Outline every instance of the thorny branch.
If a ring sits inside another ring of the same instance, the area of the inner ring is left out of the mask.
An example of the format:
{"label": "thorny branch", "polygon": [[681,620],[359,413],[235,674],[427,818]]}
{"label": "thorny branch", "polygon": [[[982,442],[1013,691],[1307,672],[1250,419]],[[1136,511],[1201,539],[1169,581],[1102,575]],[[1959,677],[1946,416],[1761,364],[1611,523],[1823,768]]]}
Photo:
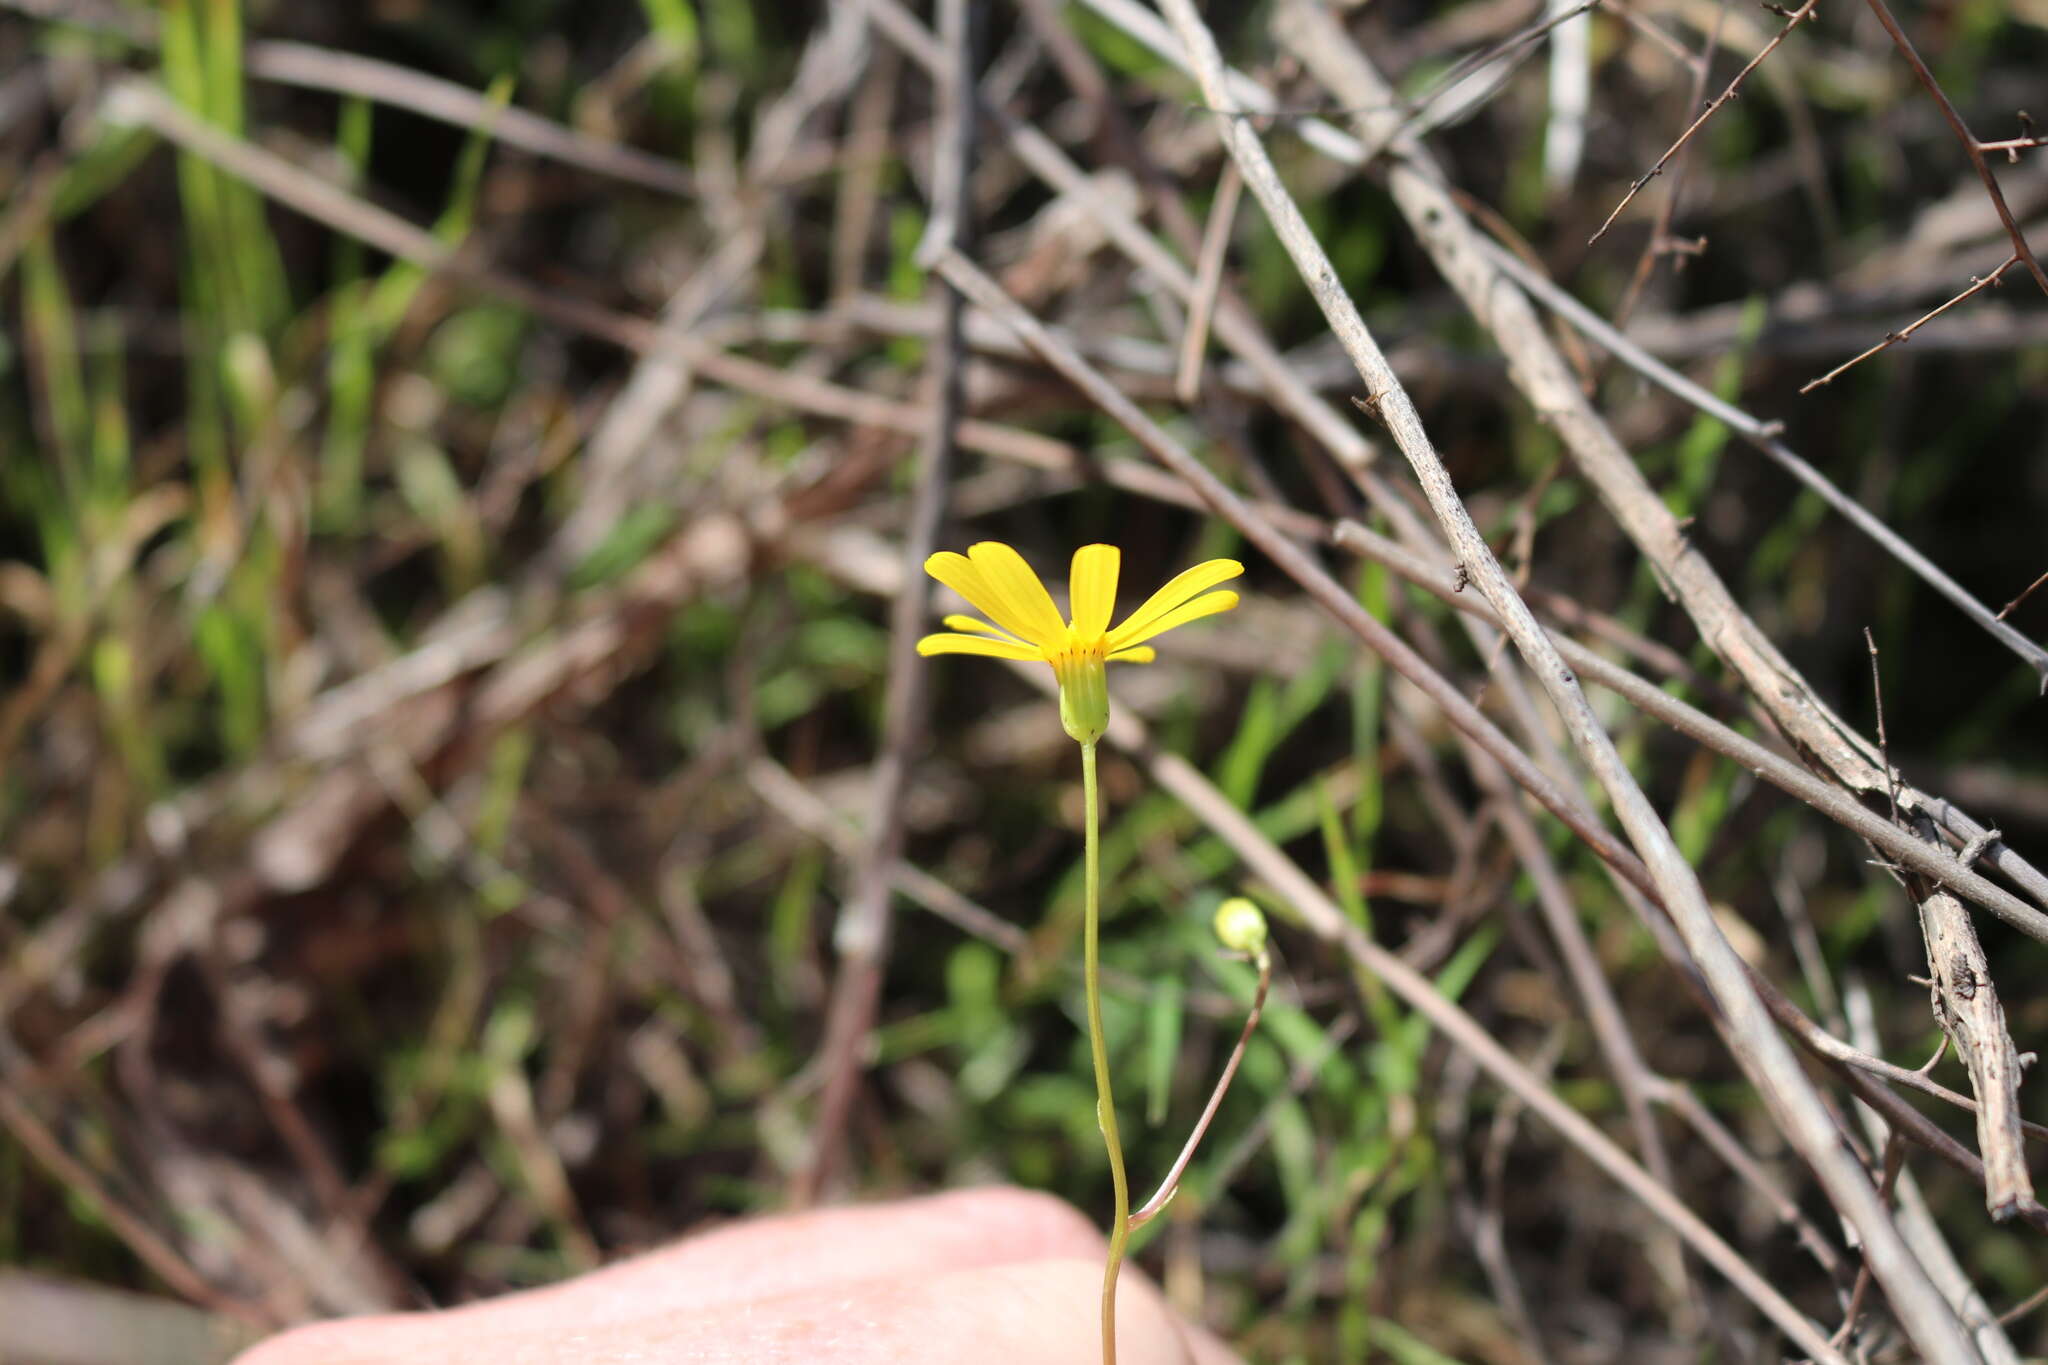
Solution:
{"label": "thorny branch", "polygon": [[1798,25],[1816,13],[1817,0],[1807,0],[1795,10],[1773,9],[1785,17],[1784,25],[1762,50],[1743,67],[1717,97],[1704,109],[1646,172],[1634,182],[1621,200],[1588,240],[1588,245],[1598,242],[1643,188],[1656,178],[1691,139],[1725,104],[1737,97],[1744,81],[1792,32]]}

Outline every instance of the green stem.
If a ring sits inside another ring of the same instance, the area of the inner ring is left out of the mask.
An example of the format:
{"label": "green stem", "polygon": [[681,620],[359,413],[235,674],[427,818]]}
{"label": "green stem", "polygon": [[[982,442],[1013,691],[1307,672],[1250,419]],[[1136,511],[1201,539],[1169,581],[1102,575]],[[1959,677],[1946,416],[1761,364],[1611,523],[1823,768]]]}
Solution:
{"label": "green stem", "polygon": [[1128,1187],[1114,1106],[1102,1017],[1099,978],[1099,812],[1095,743],[1081,743],[1084,781],[1085,835],[1084,871],[1085,879],[1084,972],[1087,1017],[1097,1095],[1097,1117],[1111,1166],[1115,1207],[1105,1268],[1101,1309],[1103,1365],[1116,1365],[1115,1305],[1117,1280],[1130,1235]]}

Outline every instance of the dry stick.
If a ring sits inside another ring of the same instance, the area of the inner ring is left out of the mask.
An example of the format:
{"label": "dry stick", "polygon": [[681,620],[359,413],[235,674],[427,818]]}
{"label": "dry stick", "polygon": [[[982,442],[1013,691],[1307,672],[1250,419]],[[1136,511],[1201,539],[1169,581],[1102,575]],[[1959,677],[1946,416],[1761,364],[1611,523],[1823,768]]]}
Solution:
{"label": "dry stick", "polygon": [[[1666,251],[1685,183],[1685,162],[1681,159],[1660,203],[1650,232],[1629,283],[1615,312],[1614,322],[1617,327],[1625,326],[1653,275],[1657,261]],[[1700,108],[1715,53],[1718,49],[1729,0],[1717,0],[1713,20],[1703,36],[1703,46],[1693,62],[1692,83],[1686,106],[1688,114]]]}
{"label": "dry stick", "polygon": [[1184,404],[1194,404],[1199,396],[1203,360],[1208,341],[1210,323],[1219,290],[1232,227],[1240,201],[1243,181],[1233,162],[1224,163],[1197,261],[1194,295],[1189,308],[1175,383],[1176,394]]}
{"label": "dry stick", "polygon": [[1934,99],[1958,140],[1963,146],[2012,242],[2015,254],[2023,261],[2043,292],[2048,294],[2048,275],[2034,256],[2008,206],[1997,181],[1984,156],[1984,146],[1976,139],[1883,0],[1867,0],[1868,5],[1913,69],[1918,80]]}
{"label": "dry stick", "polygon": [[2048,136],[2037,135],[2003,140],[1977,142],[1978,150],[1987,152],[2002,151],[2007,153],[2009,163],[2018,163],[2017,151],[2048,146]]}
{"label": "dry stick", "polygon": [[[1553,637],[1564,657],[1590,680],[1615,691],[1630,702],[1820,810],[1939,883],[1970,874],[1964,864],[1875,815],[1832,786],[1564,636]],[[1759,972],[1751,975],[1771,1012],[1807,1050],[1834,1063],[1857,1067],[1981,1115],[1984,1110],[1976,1101],[1942,1087],[1923,1072],[1900,1067],[1857,1050],[1828,1034],[1801,1012]],[[1338,526],[1335,542],[1384,564],[1451,605],[1493,621],[1492,611],[1458,590],[1451,575],[1419,561],[1413,554],[1353,522]],[[2040,916],[2008,893],[1984,883],[2004,911],[2016,911],[2023,918]],[[2048,1140],[2048,1127],[2022,1122],[2018,1128],[2029,1136]],[[2040,1221],[2029,1207],[2015,1206],[2031,1223]],[[1973,967],[1979,980],[1988,981],[1988,966]],[[2010,1150],[2010,1144],[1999,1143],[1996,1150]]]}
{"label": "dry stick", "polygon": [[[1923,326],[1984,289],[1996,286],[2005,272],[2021,260],[2017,255],[2010,255],[2000,266],[1984,277],[1972,276],[1972,283],[1961,292],[1902,328],[1887,333],[1882,341],[1802,386],[1799,392],[1805,394],[1828,384],[1845,372],[1865,360],[1908,339]],[[2002,612],[1995,619],[2004,619]]]}
{"label": "dry stick", "polygon": [[[1977,1136],[1984,1167],[1986,1208],[1999,1222],[2018,1216],[2038,1226],[2045,1214],[2035,1197],[2022,1148],[2018,1090],[2025,1068],[2008,1029],[1986,956],[1968,912],[1952,893],[1910,873],[1905,879],[1918,907],[1929,964],[1931,1005],[1936,1019],[1965,1065],[1978,1100]],[[1916,819],[1926,838],[1933,838],[1931,823],[1923,814]]]}
{"label": "dry stick", "polygon": [[[1335,333],[1420,480],[1433,510],[1472,579],[1493,605],[1640,853],[1724,1020],[1738,1059],[1793,1146],[1812,1168],[1837,1208],[1862,1235],[1869,1258],[1909,1337],[1931,1359],[1965,1365],[1975,1356],[1949,1308],[1905,1245],[1860,1165],[1841,1147],[1833,1119],[1751,986],[1742,961],[1723,937],[1698,880],[1600,724],[1576,679],[1515,589],[1476,527],[1427,436],[1418,414],[1251,128],[1240,119],[1219,119],[1224,139]],[[1191,0],[1161,0],[1183,42],[1205,99],[1216,109],[1233,109],[1220,52]],[[1314,11],[1329,32],[1319,57],[1326,63],[1365,64],[1325,12]]]}
{"label": "dry stick", "polygon": [[[1929,966],[1931,1006],[1936,1019],[1966,1067],[1979,1102],[1977,1132],[1984,1165],[1987,1208],[1998,1222],[2023,1213],[2031,1219],[2041,1216],[2022,1151],[2018,1090],[2024,1067],[2008,1031],[1987,960],[1970,918],[1959,901],[1944,888],[1915,876],[1902,876],[1917,905]],[[1897,782],[1888,758],[1878,648],[1868,626],[1864,633],[1870,659],[1880,753],[1891,787],[1891,820],[1898,824]],[[1919,813],[1914,821],[1924,841],[1936,842],[1930,819]]]}
{"label": "dry stick", "polygon": [[[1393,137],[1411,133],[1419,137],[1455,121],[1463,122],[1505,88],[1509,79],[1546,36],[1566,23],[1602,6],[1604,0],[1586,0],[1550,14],[1487,48],[1468,54],[1454,63],[1411,99],[1399,101],[1391,107],[1403,111],[1403,121],[1383,140],[1363,151],[1361,160],[1371,160]],[[1442,118],[1428,117],[1431,106],[1441,97],[1463,87],[1488,67],[1497,63],[1501,66],[1490,89],[1473,98],[1457,101]]]}
{"label": "dry stick", "polygon": [[2028,1296],[1998,1316],[1997,1322],[2001,1325],[2006,1325],[2016,1321],[2048,1301],[2048,1284]]}
{"label": "dry stick", "polygon": [[[2024,660],[2048,684],[2048,653],[1998,617],[1877,517],[1861,506],[1778,438],[1784,424],[1762,420],[1711,393],[1643,349],[1563,289],[1498,244],[1486,241],[1481,248],[1493,267],[1629,367],[1695,408],[1720,420],[1827,502],[1831,507]],[[1883,790],[1873,765],[1861,790]]]}
{"label": "dry stick", "polygon": [[[943,522],[958,425],[965,408],[964,298],[942,284],[944,318],[930,364],[935,398],[930,427],[922,444],[903,548],[904,578],[891,606],[891,640],[881,749],[872,773],[868,838],[833,937],[841,961],[832,988],[819,1055],[824,1080],[806,1160],[796,1175],[791,1197],[798,1208],[813,1204],[830,1178],[863,1068],[859,1054],[873,1028],[890,936],[893,870],[901,855],[911,748],[927,731],[927,670],[916,649],[927,623],[931,581],[921,570]],[[934,147],[933,206],[919,254],[920,264],[968,238],[971,204],[966,189],[973,154],[976,68],[972,17],[968,0],[943,0],[938,14],[954,70],[941,87],[940,133]]]}
{"label": "dry stick", "polygon": [[1741,70],[1724,90],[1686,129],[1645,174],[1633,183],[1627,193],[1589,240],[1588,244],[1596,243],[1608,230],[1641,190],[1664,169],[1708,120],[1725,104],[1736,97],[1744,81],[1790,34],[1799,24],[1814,13],[1817,0],[1806,0],[1798,9],[1790,13],[1784,26],[1756,56]]}
{"label": "dry stick", "polygon": [[[746,777],[776,813],[807,834],[823,842],[851,864],[861,857],[865,847],[862,834],[781,765],[759,756],[747,765]],[[973,937],[987,941],[1013,957],[1030,953],[1032,946],[1029,934],[961,894],[948,884],[907,862],[897,861],[890,869],[892,884],[904,896]]]}
{"label": "dry stick", "polygon": [[1867,625],[1863,631],[1871,667],[1877,737],[1880,757],[1886,780],[1892,823],[1898,823],[1898,782],[1896,773],[1889,761],[1888,746],[1882,700],[1879,653],[1871,630]]}
{"label": "dry stick", "polygon": [[248,74],[261,80],[369,99],[454,126],[488,133],[494,140],[586,170],[676,196],[693,197],[698,190],[690,170],[674,161],[586,134],[516,107],[497,105],[472,89],[408,68],[346,52],[283,41],[263,41],[248,46],[245,63]]}
{"label": "dry stick", "polygon": [[[1656,1211],[1724,1274],[1742,1276],[1738,1286],[1801,1345],[1821,1358],[1840,1359],[1812,1336],[1812,1325],[1787,1308],[1725,1244],[1704,1245],[1696,1237],[1697,1220],[1618,1147],[1533,1079],[1466,1015],[1436,993],[1425,977],[1360,934],[1312,883],[1190,766],[1165,755],[1143,754],[1160,783],[1176,793],[1300,911],[1320,936],[1342,942],[1357,962],[1478,1057],[1480,1062],[1640,1196],[1644,1186],[1657,1191]],[[1402,674],[1432,692],[1427,680],[1442,678],[1372,616],[1307,554],[1250,509],[1187,451],[1081,359],[1002,293],[999,286],[965,258],[953,254],[940,264],[941,271],[982,307],[1000,316],[1044,358],[1136,437],[1153,455],[1201,492],[1202,498]],[[1532,766],[1453,688],[1448,698],[1431,695],[1451,720],[1505,763]],[[1120,709],[1112,714],[1110,737],[1127,750],[1139,747],[1136,722]],[[1586,824],[1581,807],[1569,817],[1552,807],[1576,829]],[[1548,789],[1548,777],[1531,769],[1532,782]],[[1259,181],[1254,172],[1246,177],[1256,193]]]}
{"label": "dry stick", "polygon": [[[1986,1365],[2019,1365],[2020,1357],[1958,1259],[1928,1207],[1911,1168],[1901,1170],[1897,1185],[1898,1217],[1934,1279],[1970,1329]],[[1852,979],[1844,993],[1851,1039],[1859,1046],[1881,1046],[1868,990],[1859,979]],[[1863,1125],[1873,1144],[1886,1141],[1883,1119],[1867,1106],[1858,1106]]]}

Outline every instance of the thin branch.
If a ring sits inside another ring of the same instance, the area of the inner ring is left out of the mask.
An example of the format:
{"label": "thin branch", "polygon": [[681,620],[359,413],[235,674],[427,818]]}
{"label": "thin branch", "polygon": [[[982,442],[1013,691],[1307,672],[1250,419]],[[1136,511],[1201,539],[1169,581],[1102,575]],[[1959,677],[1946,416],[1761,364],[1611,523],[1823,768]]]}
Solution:
{"label": "thin branch", "polygon": [[[1528,266],[1503,246],[1487,241],[1480,248],[1494,269],[1509,277],[1526,292],[1640,374],[1705,413],[1719,419],[1796,478],[2026,662],[2048,687],[2048,653],[2002,620],[1873,514],[1856,502],[1779,439],[1783,424],[1759,419],[1699,386],[1643,349],[1541,273]],[[1880,790],[1874,764],[1870,766],[1865,789]],[[1852,769],[1832,762],[1836,770],[1846,776]]]}
{"label": "thin branch", "polygon": [[1976,142],[1977,149],[1984,152],[2006,152],[2010,162],[2018,162],[2017,151],[2048,146],[2048,136],[2036,135],[1988,142]]}
{"label": "thin branch", "polygon": [[699,190],[690,171],[678,163],[632,147],[592,136],[516,107],[502,106],[467,87],[401,66],[345,52],[285,41],[251,43],[246,55],[246,69],[253,78],[378,101],[453,126],[483,132],[502,143],[589,171],[675,196],[694,197]]}
{"label": "thin branch", "polygon": [[1725,104],[1736,97],[1744,81],[1791,33],[1798,25],[1814,13],[1817,0],[1806,0],[1798,9],[1790,12],[1783,27],[1755,57],[1739,72],[1725,89],[1698,116],[1645,174],[1637,179],[1600,227],[1589,239],[1588,244],[1597,243],[1642,189],[1656,178],[1706,122]]}
{"label": "thin branch", "polygon": [[[1803,395],[1828,384],[1843,373],[1865,360],[1895,345],[1905,342],[1923,326],[1981,291],[1998,285],[2004,273],[2021,259],[2016,255],[2010,255],[1999,267],[1983,277],[1973,276],[1971,284],[1959,293],[1902,328],[1887,333],[1883,340],[1823,375],[1804,384],[1799,391]],[[2003,620],[2003,612],[1993,619]]]}
{"label": "thin branch", "polygon": [[[1403,111],[1402,121],[1383,140],[1363,150],[1362,160],[1372,160],[1396,137],[1408,134],[1423,136],[1436,129],[1470,118],[1482,104],[1506,87],[1508,78],[1545,38],[1562,25],[1602,6],[1604,0],[1585,0],[1552,13],[1487,48],[1459,59],[1412,100],[1398,100],[1384,107]],[[1489,67],[1497,64],[1500,68],[1487,91],[1458,101],[1441,116],[1430,117],[1430,109],[1441,97],[1463,89]],[[1333,117],[1354,115],[1368,110],[1324,110]],[[1246,117],[1244,110],[1227,113],[1229,117]]]}
{"label": "thin branch", "polygon": [[1886,779],[1892,821],[1896,824],[1898,820],[1898,779],[1889,759],[1882,695],[1879,653],[1872,631],[1866,626],[1864,630],[1867,651],[1870,662],[1875,709],[1876,729],[1880,756]]}
{"label": "thin branch", "polygon": [[2025,264],[2043,292],[2048,294],[2048,275],[2033,254],[2007,204],[1995,176],[1984,156],[1984,145],[1978,142],[1883,0],[1867,0],[1868,5],[1913,69],[1918,80],[1934,99],[1976,171],[2013,245],[2014,252]]}
{"label": "thin branch", "polygon": [[[1671,239],[1671,231],[1685,184],[1685,162],[1681,159],[1663,197],[1631,279],[1615,312],[1614,322],[1617,327],[1625,327],[1654,273],[1656,262],[1665,254],[1681,254],[1683,249]],[[1698,109],[1705,96],[1706,82],[1711,71],[1713,54],[1718,50],[1730,0],[1717,0],[1713,20],[1703,37],[1703,45],[1692,64],[1693,80],[1686,107],[1688,113]]]}
{"label": "thin branch", "polygon": [[1234,163],[1224,163],[1201,246],[1197,266],[1194,295],[1190,303],[1175,382],[1175,393],[1183,403],[1193,404],[1199,396],[1204,354],[1207,348],[1210,325],[1222,279],[1227,250],[1242,191],[1242,179]]}
{"label": "thin branch", "polygon": [[2000,609],[1995,619],[2002,621],[2029,598],[2044,584],[2048,584],[2048,573],[2044,573],[2017,596]]}

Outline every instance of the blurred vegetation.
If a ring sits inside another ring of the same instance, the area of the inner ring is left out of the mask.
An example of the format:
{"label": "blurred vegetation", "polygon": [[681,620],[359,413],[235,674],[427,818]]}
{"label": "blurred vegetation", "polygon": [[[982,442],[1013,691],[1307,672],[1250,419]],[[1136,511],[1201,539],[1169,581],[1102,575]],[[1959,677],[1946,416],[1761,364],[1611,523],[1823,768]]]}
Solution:
{"label": "blurred vegetation", "polygon": [[[542,290],[653,318],[737,235],[761,239],[696,319],[701,331],[788,372],[917,400],[928,339],[831,311],[936,297],[913,263],[929,177],[929,83],[893,58],[811,106],[788,103],[825,8],[715,0],[319,5],[169,0],[0,19],[0,1077],[99,1185],[85,1189],[0,1131],[0,1262],[133,1289],[168,1289],[107,1214],[113,1200],[168,1237],[220,1299],[278,1318],[479,1295],[554,1279],[710,1219],[781,1207],[805,1149],[836,913],[851,871],[818,822],[859,826],[886,685],[887,603],[817,540],[841,532],[886,560],[900,535],[912,442],[699,379],[662,407],[605,524],[566,534],[595,481],[590,453],[637,374],[634,356],[307,221],[201,159],[94,111],[122,72],[143,72],[190,110]],[[1673,1296],[1641,1254],[1645,1217],[1394,1002],[1280,922],[1281,987],[1174,1212],[1139,1235],[1139,1261],[1258,1360],[1525,1360],[1471,1249],[1493,1216],[1559,1358],[1669,1358]],[[1658,270],[1639,313],[1703,383],[1788,427],[1788,441],[1995,608],[2048,567],[2048,350],[2020,275],[1964,315],[2033,341],[1915,340],[1801,399],[1797,386],[1995,264],[1996,236],[1926,246],[1924,214],[1981,196],[1952,140],[1858,7],[1805,32],[1694,149],[1676,229],[1708,246]],[[1079,779],[1049,703],[999,670],[940,670],[907,806],[909,859],[1023,932],[1014,954],[902,904],[843,1193],[871,1196],[1004,1179],[1108,1207],[1079,1010]],[[1620,1105],[1498,835],[1461,847],[1420,786],[1419,760],[1469,813],[1482,803],[1440,723],[1256,561],[1244,610],[1118,678],[1119,694],[1388,944],[1415,947],[1440,986],[1618,1136]],[[1843,715],[1872,720],[1865,625],[1877,636],[1893,758],[2036,852],[2048,845],[2048,725],[2026,668],[1724,430],[1605,366],[1599,401],[1759,622]],[[1431,271],[1377,185],[1312,161],[1282,123],[1271,139],[1496,544],[1533,528],[1532,576],[1717,669]],[[1237,1030],[1252,974],[1214,952],[1206,923],[1242,875],[1224,844],[1109,750],[1104,855],[1108,1021],[1138,1184],[1171,1162]],[[1800,899],[1836,977],[1868,983],[1892,1058],[1914,1065],[1935,1046],[1911,904],[1849,835],[1618,707],[1624,750],[1760,965],[1809,1003],[1779,903]],[[1598,17],[1589,160],[1567,196],[1542,188],[1543,58],[1434,145],[1578,295],[1611,313],[1650,227],[1647,208],[1591,249],[1588,233],[1685,120],[1683,71],[1618,17]],[[1132,583],[1242,546],[1207,517],[969,458],[945,542],[1003,538],[1047,566],[1094,538],[1121,544]],[[263,79],[244,67],[257,42],[371,55],[677,164],[698,193],[669,196],[372,100]],[[1546,830],[1651,1066],[1688,1083],[1791,1184],[1799,1182],[1755,1100],[1584,849]],[[1969,0],[1914,15],[1928,57],[1985,136],[2038,96],[2048,37],[2041,7]],[[1186,84],[1100,18],[1066,14],[1201,220],[1219,164]],[[1382,0],[1361,21],[1410,92],[1527,17],[1498,5]],[[1832,1304],[1827,1281],[1700,1147],[1673,1132],[1681,1193],[1813,1312]],[[2035,1289],[2045,1261],[2031,1234],[1985,1221],[1978,1192],[1931,1162],[1918,1174],[1995,1308]],[[1179,343],[1114,255],[1071,247],[1038,311],[1077,329]],[[986,47],[1009,104],[1093,165],[1088,124],[1012,7],[996,6]],[[1322,321],[1252,207],[1237,228],[1231,277],[1280,343],[1322,354]],[[977,367],[979,413],[1123,455],[1122,433],[1019,363]],[[1042,247],[1049,192],[991,151],[975,176],[986,258],[1013,267]],[[1434,600],[1346,565],[1361,600],[1477,687],[1485,665]],[[1222,420],[1302,506],[1322,506],[1301,438],[1264,409],[1225,397]],[[2040,947],[1986,927],[2021,1048],[2048,1029]],[[310,1229],[365,1228],[371,1252],[284,1262],[247,1211],[260,1203]],[[846,188],[864,98],[881,110],[880,210],[849,245]],[[491,699],[595,618],[620,632],[521,705]],[[1729,6],[1715,89],[1771,30]],[[1218,9],[1239,60],[1271,59],[1256,6]],[[2046,245],[2040,159],[2000,171]],[[749,163],[779,108],[803,120],[765,178]],[[692,572],[691,591],[647,610],[650,565]],[[1646,5],[1695,44],[1716,6]],[[1699,1330],[1697,1351],[1727,1359],[1742,1336]],[[2048,635],[2048,592],[2012,619]],[[1863,341],[1812,341],[1833,321],[1862,326]],[[821,804],[793,810],[770,764]]]}

